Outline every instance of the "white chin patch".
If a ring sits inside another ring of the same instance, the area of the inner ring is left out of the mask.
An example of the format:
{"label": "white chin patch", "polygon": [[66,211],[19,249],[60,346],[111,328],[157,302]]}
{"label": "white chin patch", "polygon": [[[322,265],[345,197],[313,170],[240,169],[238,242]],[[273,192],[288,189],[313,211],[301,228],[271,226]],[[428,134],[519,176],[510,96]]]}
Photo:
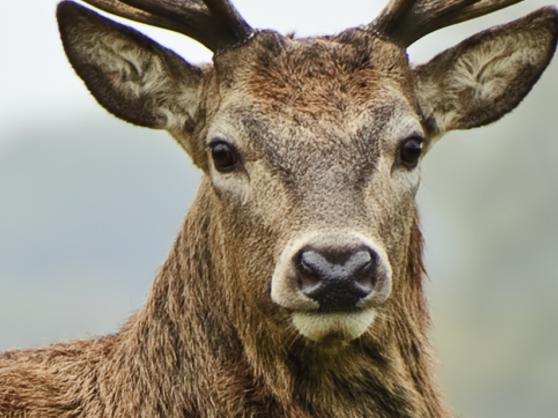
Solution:
{"label": "white chin patch", "polygon": [[358,338],[368,329],[375,319],[376,313],[372,308],[360,311],[347,313],[329,313],[307,312],[297,312],[293,314],[292,320],[297,330],[305,337],[313,341],[318,342],[328,339],[332,339],[348,341]]}

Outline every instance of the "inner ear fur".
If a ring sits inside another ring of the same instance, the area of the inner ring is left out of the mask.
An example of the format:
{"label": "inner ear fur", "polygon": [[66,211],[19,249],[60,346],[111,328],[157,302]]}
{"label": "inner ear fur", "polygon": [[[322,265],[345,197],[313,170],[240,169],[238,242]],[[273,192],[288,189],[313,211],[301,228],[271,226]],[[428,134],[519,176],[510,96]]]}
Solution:
{"label": "inner ear fur", "polygon": [[188,63],[173,52],[131,28],[117,23],[71,1],[66,1],[59,4],[57,11],[57,17],[61,36],[65,51],[74,69],[100,104],[116,116],[137,125],[161,129],[178,130],[186,124],[191,124],[198,105],[203,74],[201,69]]}
{"label": "inner ear fur", "polygon": [[477,34],[438,55],[426,64],[416,67],[417,93],[420,105],[426,119],[430,121],[435,134],[441,134],[449,130],[474,128],[494,122],[515,108],[531,89],[550,62],[556,48],[558,32],[558,11],[552,7],[546,7],[515,21]]}

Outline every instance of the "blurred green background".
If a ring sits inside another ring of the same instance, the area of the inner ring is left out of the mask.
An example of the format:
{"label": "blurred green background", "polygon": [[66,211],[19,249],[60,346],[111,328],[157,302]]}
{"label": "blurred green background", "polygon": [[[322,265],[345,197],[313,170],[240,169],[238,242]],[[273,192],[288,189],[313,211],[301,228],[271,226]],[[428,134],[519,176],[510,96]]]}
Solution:
{"label": "blurred green background", "polygon": [[[0,36],[3,53],[0,104],[0,350],[114,332],[141,305],[155,273],[167,254],[197,187],[200,175],[167,134],[134,127],[117,120],[98,107],[64,60],[53,17],[56,0],[35,0],[0,4]],[[460,417],[556,418],[558,409],[558,144],[556,121],[558,105],[558,60],[552,64],[530,95],[512,115],[487,128],[447,135],[433,150],[423,164],[423,181],[419,197],[427,245],[428,291],[433,317],[433,342],[439,356],[440,383]],[[295,30],[301,35],[333,32],[371,20],[386,2],[368,0],[322,1],[275,1],[237,0],[238,7],[253,26],[277,28],[283,32]],[[476,31],[516,18],[552,1],[527,1],[511,9],[433,34],[410,49],[411,58],[419,63]],[[193,62],[207,61],[210,55],[202,47],[178,35],[140,27]]]}

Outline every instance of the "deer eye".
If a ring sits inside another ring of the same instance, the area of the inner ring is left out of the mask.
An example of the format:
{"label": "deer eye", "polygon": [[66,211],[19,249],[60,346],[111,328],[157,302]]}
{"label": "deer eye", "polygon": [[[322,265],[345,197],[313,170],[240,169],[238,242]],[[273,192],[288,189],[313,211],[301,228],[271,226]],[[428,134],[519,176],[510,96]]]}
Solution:
{"label": "deer eye", "polygon": [[231,144],[221,139],[217,139],[212,141],[209,145],[211,153],[215,168],[220,172],[224,173],[232,171],[238,167],[240,160],[239,154],[235,147]]}
{"label": "deer eye", "polygon": [[409,168],[413,168],[417,166],[419,160],[422,153],[423,147],[423,138],[418,135],[414,135],[407,138],[401,143],[400,150],[400,160],[402,164]]}

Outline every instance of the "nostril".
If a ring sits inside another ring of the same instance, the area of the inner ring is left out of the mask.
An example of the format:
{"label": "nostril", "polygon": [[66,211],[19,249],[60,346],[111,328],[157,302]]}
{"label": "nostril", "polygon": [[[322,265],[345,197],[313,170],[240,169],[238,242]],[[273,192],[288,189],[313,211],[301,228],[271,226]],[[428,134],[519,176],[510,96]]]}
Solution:
{"label": "nostril", "polygon": [[315,258],[312,251],[303,251],[299,256],[298,262],[300,269],[303,273],[310,274],[315,274],[315,262],[311,259]]}
{"label": "nostril", "polygon": [[316,266],[312,252],[313,251],[305,251],[300,253],[297,262],[297,267],[299,271],[298,277],[299,287],[305,295],[310,295],[320,287],[322,280]]}
{"label": "nostril", "polygon": [[299,287],[303,293],[309,296],[316,292],[321,285],[321,280],[315,276],[309,275],[299,275],[298,279],[299,283]]}
{"label": "nostril", "polygon": [[362,263],[355,268],[353,275],[354,284],[362,293],[364,297],[371,293],[374,289],[376,285],[377,279],[376,275],[377,269],[377,259],[376,254],[366,250],[366,257],[362,257]]}

